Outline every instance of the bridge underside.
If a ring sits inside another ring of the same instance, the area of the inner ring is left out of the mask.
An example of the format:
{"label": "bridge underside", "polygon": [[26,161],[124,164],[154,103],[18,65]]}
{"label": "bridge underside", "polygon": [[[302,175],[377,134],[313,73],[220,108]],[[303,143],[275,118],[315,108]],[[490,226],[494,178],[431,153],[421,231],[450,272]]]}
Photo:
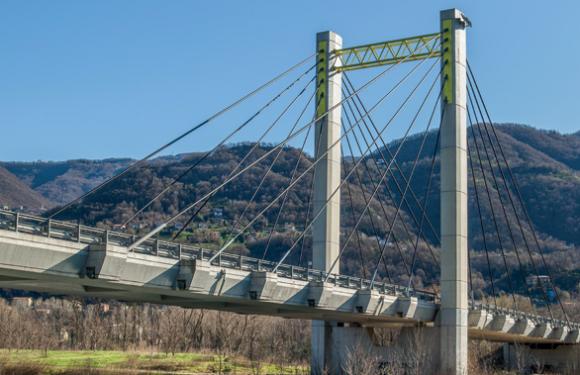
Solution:
{"label": "bridge underside", "polygon": [[[45,237],[27,233],[0,230],[0,287],[58,294],[111,299],[139,303],[150,303],[220,310],[246,314],[258,314],[292,318],[337,321],[370,327],[436,326],[439,307],[438,302],[402,293],[341,286],[316,280],[301,280],[267,271],[248,270],[229,264],[225,266],[211,265],[205,260],[182,257],[178,259],[126,251],[126,247],[109,244],[85,244],[73,241]],[[472,305],[469,315],[469,334],[472,338],[506,342],[554,344],[575,344],[580,342],[578,327],[569,328],[555,321],[515,312],[494,310]]]}

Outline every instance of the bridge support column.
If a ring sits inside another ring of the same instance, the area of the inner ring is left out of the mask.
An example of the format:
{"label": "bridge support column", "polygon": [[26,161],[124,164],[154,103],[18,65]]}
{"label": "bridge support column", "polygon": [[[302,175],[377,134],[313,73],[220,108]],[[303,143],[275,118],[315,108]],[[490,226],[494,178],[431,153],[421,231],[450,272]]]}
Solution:
{"label": "bridge support column", "polygon": [[468,314],[467,199],[468,190],[467,182],[466,89],[466,28],[470,23],[458,9],[450,9],[441,12],[442,52],[442,99],[442,118],[440,139],[441,175],[441,284],[440,333],[440,373],[445,374],[467,374]]}
{"label": "bridge support column", "polygon": [[434,331],[438,328],[420,327],[405,327],[385,330],[380,328],[350,326],[346,323],[341,327],[333,327],[331,334],[332,344],[330,352],[328,374],[388,373],[401,373],[401,372],[425,375],[433,375],[438,374],[437,370],[438,352],[433,350],[438,344],[438,335]]}
{"label": "bridge support column", "polygon": [[[340,190],[333,194],[340,187],[341,171],[341,151],[339,141],[341,134],[341,92],[342,74],[338,72],[333,72],[331,68],[340,62],[331,55],[333,50],[342,48],[342,38],[334,32],[329,31],[318,33],[316,41],[317,62],[316,118],[322,117],[315,124],[315,159],[321,158],[315,168],[314,174],[313,197],[313,211],[315,215],[322,211],[312,226],[313,246],[313,268],[329,271],[334,261],[337,261],[333,271],[339,273],[339,263],[337,259],[339,254],[340,226]],[[311,362],[313,374],[322,373],[328,364],[332,326],[337,323],[320,321],[312,321],[312,358]],[[335,106],[328,114],[324,114]]]}

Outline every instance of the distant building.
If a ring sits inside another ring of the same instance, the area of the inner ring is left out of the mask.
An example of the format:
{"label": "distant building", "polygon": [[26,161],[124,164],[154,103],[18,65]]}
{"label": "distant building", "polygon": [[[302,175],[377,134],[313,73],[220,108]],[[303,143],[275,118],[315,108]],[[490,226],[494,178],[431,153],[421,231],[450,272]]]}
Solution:
{"label": "distant building", "polygon": [[527,276],[526,279],[526,283],[528,287],[536,288],[537,287],[550,288],[550,280],[549,276],[545,275],[533,275],[531,276]]}
{"label": "distant building", "polygon": [[219,207],[215,207],[217,208],[213,208],[212,213],[214,218],[222,218],[223,216],[223,208]]}

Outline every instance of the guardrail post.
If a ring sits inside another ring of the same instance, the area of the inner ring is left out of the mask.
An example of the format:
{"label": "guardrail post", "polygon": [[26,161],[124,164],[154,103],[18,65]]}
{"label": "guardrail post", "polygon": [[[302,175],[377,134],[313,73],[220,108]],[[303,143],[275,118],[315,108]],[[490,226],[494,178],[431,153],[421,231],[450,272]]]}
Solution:
{"label": "guardrail post", "polygon": [[181,259],[182,255],[182,244],[178,244],[178,259]]}
{"label": "guardrail post", "polygon": [[218,266],[221,267],[222,265],[222,254],[220,253],[218,257]]}
{"label": "guardrail post", "polygon": [[262,260],[260,259],[258,259],[257,266],[257,270],[260,271],[261,271],[262,265]]}
{"label": "guardrail post", "polygon": [[77,240],[79,244],[81,241],[81,225],[79,222],[77,225]]}
{"label": "guardrail post", "polygon": [[294,267],[292,264],[290,267],[290,271],[291,279],[294,279]]}
{"label": "guardrail post", "polygon": [[242,265],[243,257],[240,253],[239,258],[239,268],[242,269]]}
{"label": "guardrail post", "polygon": [[19,218],[20,216],[18,212],[16,212],[15,215],[15,231],[18,232],[19,224]]}
{"label": "guardrail post", "polygon": [[105,245],[108,245],[109,241],[109,230],[105,230],[104,237],[104,241]]}
{"label": "guardrail post", "polygon": [[50,219],[48,219],[47,224],[47,235],[50,239],[51,235],[51,230],[52,220]]}
{"label": "guardrail post", "polygon": [[156,239],[155,241],[155,245],[154,249],[156,257],[159,253],[159,239]]}
{"label": "guardrail post", "polygon": [[202,248],[201,247],[199,252],[200,256],[200,260],[203,260],[204,253],[204,249]]}

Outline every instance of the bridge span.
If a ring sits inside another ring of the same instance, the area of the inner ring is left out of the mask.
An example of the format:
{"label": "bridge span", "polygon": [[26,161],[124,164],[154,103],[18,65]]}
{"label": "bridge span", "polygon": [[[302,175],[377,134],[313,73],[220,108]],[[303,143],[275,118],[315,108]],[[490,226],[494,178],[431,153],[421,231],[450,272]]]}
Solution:
{"label": "bridge span", "polygon": [[[193,127],[78,198],[50,213],[46,218],[0,210],[0,287],[114,299],[130,302],[163,304],[312,320],[311,341],[311,373],[342,374],[348,348],[361,339],[384,360],[389,353],[372,341],[374,327],[398,327],[410,336],[420,334],[434,361],[421,369],[424,373],[462,375],[468,373],[468,338],[505,342],[507,361],[514,361],[514,346],[519,343],[543,363],[580,370],[580,325],[569,320],[533,225],[467,58],[467,29],[472,23],[459,9],[447,9],[440,13],[440,29],[435,33],[345,48],[341,36],[331,31],[317,33],[315,53]],[[178,176],[164,178],[161,189],[146,193],[147,203],[131,202],[135,209],[120,227],[124,227],[155,205],[165,193],[184,187],[183,179],[236,135],[276,101],[293,90],[298,92],[265,127],[240,160],[205,188],[195,189],[171,216],[139,237],[132,235],[59,221],[56,217],[107,185],[146,165],[155,156],[308,62],[310,66],[210,149],[192,158]],[[229,237],[218,251],[154,238],[171,225],[182,224],[174,238],[178,238],[210,202],[248,170],[259,170],[261,177],[241,214],[233,214]],[[277,263],[233,254],[226,251],[268,213],[268,246],[290,195],[296,195],[294,203],[304,209],[304,223]],[[541,289],[550,318],[497,306],[496,272],[488,261],[491,250],[500,254],[515,307],[519,290],[523,290],[534,307],[534,299],[528,285],[518,290],[507,259],[515,255],[522,278],[531,272],[548,281]],[[393,284],[385,258],[393,242],[411,287],[421,242],[440,266],[439,294]],[[486,293],[495,301],[493,306],[475,300],[469,249],[485,251],[489,292],[479,289],[485,301]],[[290,141],[302,144],[294,167],[284,167],[270,195],[260,191]],[[340,274],[340,261],[353,237],[357,239],[364,279]],[[395,80],[375,103],[367,108],[358,94],[384,77]],[[406,167],[397,160],[416,123],[425,124]],[[481,243],[470,243],[468,210],[470,193],[475,197]],[[303,248],[310,235],[312,269],[290,264],[291,251]],[[377,241],[376,248],[365,246],[377,261],[365,264],[360,236],[362,222]],[[287,136],[274,145],[255,152],[277,124],[290,125]],[[439,186],[439,224],[434,226],[427,211],[432,186]],[[357,88],[351,81],[348,73],[375,67],[385,68]],[[389,143],[384,138],[394,122],[407,124],[399,142]],[[416,168],[424,153],[431,154],[426,181],[417,182]],[[552,291],[565,319],[555,320],[547,290]],[[432,153],[424,147],[438,117],[439,123]],[[386,74],[401,64],[413,67],[402,76]],[[354,207],[351,188],[357,188],[364,207]],[[389,97],[398,89],[409,92],[400,103]],[[301,125],[305,111],[314,104],[314,118]],[[379,108],[376,118],[389,119],[377,127],[370,114]],[[412,182],[424,188],[422,200],[413,192]],[[349,225],[340,225],[344,212],[351,215]],[[439,165],[439,184],[433,182],[436,161]],[[301,89],[296,84],[306,76],[312,77]],[[297,192],[294,187],[310,185],[310,190]],[[432,247],[440,246],[440,261]],[[305,101],[302,111],[292,106]],[[413,257],[407,262],[402,247]],[[343,155],[343,139],[350,152]],[[408,104],[419,108],[409,113]],[[313,94],[302,97],[310,87]],[[379,282],[385,276],[389,283]]]}
{"label": "bridge span", "polygon": [[[378,282],[371,287],[370,280],[339,274],[329,275],[322,271],[283,264],[274,271],[276,263],[238,255],[223,253],[210,263],[213,251],[189,245],[151,239],[142,243],[132,251],[127,250],[133,239],[131,235],[8,211],[0,211],[0,287],[58,294],[113,299],[121,301],[173,305],[192,308],[206,308],[246,314],[262,314],[290,318],[332,320],[365,327],[406,327],[433,326],[438,318],[440,302],[435,293]],[[580,343],[580,324],[472,302],[469,313],[469,334],[471,338],[505,342],[566,345]]]}

